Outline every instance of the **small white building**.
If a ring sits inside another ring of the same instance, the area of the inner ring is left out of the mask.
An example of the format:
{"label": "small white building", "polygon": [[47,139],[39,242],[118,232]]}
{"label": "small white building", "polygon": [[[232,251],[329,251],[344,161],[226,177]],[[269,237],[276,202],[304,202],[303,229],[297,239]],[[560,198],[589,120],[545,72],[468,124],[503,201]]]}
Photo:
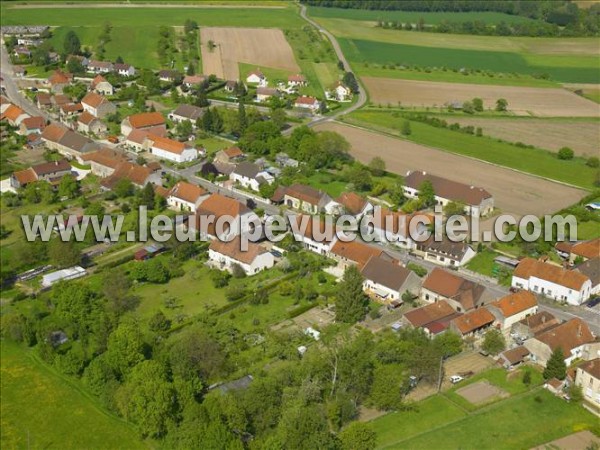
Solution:
{"label": "small white building", "polygon": [[168,138],[150,135],[148,138],[151,142],[151,153],[160,158],[169,160],[178,163],[180,163],[192,161],[198,158],[198,151],[196,148],[192,147],[185,143],[173,140]]}
{"label": "small white building", "polygon": [[454,242],[446,238],[440,241],[437,241],[432,237],[424,242],[420,242],[416,243],[415,254],[422,257],[426,260],[445,267],[461,267],[468,263],[476,254],[475,250],[467,243],[463,241],[459,242]]}
{"label": "small white building", "polygon": [[262,184],[272,184],[275,180],[273,176],[267,172],[263,170],[256,164],[249,162],[243,162],[238,164],[230,175],[230,180],[238,183],[245,188],[258,192]]}
{"label": "small white building", "polygon": [[528,291],[520,291],[508,295],[488,305],[488,310],[496,317],[496,323],[498,323],[503,331],[507,331],[511,329],[514,324],[528,317],[537,313],[538,309],[538,303],[534,294]]}
{"label": "small white building", "polygon": [[248,247],[244,251],[241,246],[242,244],[240,236],[233,239],[232,241],[226,242],[216,239],[212,241],[209,247],[209,260],[215,264],[222,270],[227,270],[231,271],[234,264],[238,264],[248,276],[254,275],[263,270],[268,269],[273,267],[275,263],[274,256],[261,245],[251,242],[247,243]]}
{"label": "small white building", "polygon": [[588,277],[579,272],[567,270],[555,265],[543,262],[530,258],[523,258],[513,273],[511,285],[516,288],[528,290],[558,301],[564,301],[572,305],[581,305],[590,297],[592,288],[591,282]]}
{"label": "small white building", "polygon": [[179,211],[185,211],[196,212],[198,207],[209,195],[207,191],[201,187],[184,181],[180,181],[170,189],[166,200],[169,207]]}
{"label": "small white building", "polygon": [[335,231],[335,223],[332,221],[332,226],[328,228],[325,222],[321,221],[319,217],[304,215],[298,215],[290,220],[291,228],[295,241],[300,243],[308,250],[321,255],[329,255],[333,247],[337,241],[337,237]]}
{"label": "small white building", "polygon": [[134,67],[128,64],[122,63],[115,63],[113,67],[114,70],[118,75],[127,77],[136,75],[136,71]]}
{"label": "small white building", "polygon": [[299,74],[294,74],[296,75],[292,75],[288,76],[288,80],[287,81],[288,87],[294,88],[297,87],[305,86],[308,84],[306,79],[303,75]]}
{"label": "small white building", "polygon": [[258,69],[252,71],[248,74],[246,78],[246,82],[250,84],[256,84],[259,86],[263,87],[267,86],[267,80],[265,75]]}
{"label": "small white building", "polygon": [[297,108],[308,109],[314,112],[320,109],[320,102],[316,98],[307,96],[299,96],[295,101],[294,106]]}
{"label": "small white building", "polygon": [[80,266],[76,266],[60,270],[42,276],[42,287],[48,287],[52,286],[55,282],[70,280],[78,278],[86,275],[85,269]]}
{"label": "small white building", "polygon": [[364,279],[363,285],[363,289],[367,294],[376,299],[383,302],[388,303],[401,301],[402,295],[407,291],[416,296],[421,286],[420,278],[412,271],[400,265],[399,261],[391,260],[379,257],[371,257],[361,271]]}
{"label": "small white building", "polygon": [[339,81],[334,84],[331,95],[336,101],[341,102],[346,102],[351,100],[352,91],[349,87],[345,86],[342,82]]}

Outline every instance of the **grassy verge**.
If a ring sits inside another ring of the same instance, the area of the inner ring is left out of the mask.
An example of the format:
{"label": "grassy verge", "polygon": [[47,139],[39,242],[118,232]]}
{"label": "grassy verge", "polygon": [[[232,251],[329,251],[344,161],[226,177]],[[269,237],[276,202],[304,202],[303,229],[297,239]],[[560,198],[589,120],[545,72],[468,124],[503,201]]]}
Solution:
{"label": "grassy verge", "polygon": [[2,399],[1,406],[2,417],[1,438],[4,448],[54,448],[73,449],[90,448],[99,449],[122,448],[148,448],[136,436],[135,431],[123,421],[108,413],[99,407],[72,382],[65,379],[37,360],[26,350],[15,344],[2,341],[1,388]]}
{"label": "grassy verge", "polygon": [[[418,122],[411,121],[411,127],[412,133],[406,139],[424,145],[453,153],[471,157],[513,169],[580,187],[586,189],[592,189],[595,177],[595,170],[586,166],[584,158],[576,158],[570,161],[561,161],[551,152],[536,148],[522,148],[484,136],[479,137],[442,128],[438,128]],[[376,129],[399,137],[399,131],[404,120],[400,115],[383,111],[359,111],[351,113],[346,121],[352,123]]]}

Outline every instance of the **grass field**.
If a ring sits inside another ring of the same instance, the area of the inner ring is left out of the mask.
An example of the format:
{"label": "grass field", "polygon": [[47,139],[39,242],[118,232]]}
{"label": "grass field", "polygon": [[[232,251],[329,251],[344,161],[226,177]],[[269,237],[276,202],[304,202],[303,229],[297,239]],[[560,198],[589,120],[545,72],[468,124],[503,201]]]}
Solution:
{"label": "grass field", "polygon": [[106,412],[99,407],[72,382],[66,380],[49,368],[41,363],[28,351],[12,343],[1,341],[1,397],[1,439],[3,448],[17,448],[106,449],[123,448],[132,449],[149,447],[136,438],[136,432],[124,422]]}
{"label": "grass field", "polygon": [[547,74],[554,80],[577,83],[600,83],[600,71],[597,67],[597,56],[561,56],[545,55],[529,56],[517,53],[505,51],[455,49],[428,47],[418,45],[396,44],[365,40],[341,38],[339,42],[346,57],[356,65],[355,70],[361,75],[369,74],[368,68],[363,63],[414,65],[429,67],[445,67],[455,69],[465,68],[487,70],[498,72],[513,72],[527,74]]}
{"label": "grass field", "polygon": [[[420,421],[428,421],[429,414],[420,415],[414,420],[408,420],[407,413],[395,413],[390,420],[386,416],[373,422],[380,439],[380,448],[397,449],[418,449],[447,448],[450,441],[453,448],[500,449],[521,449],[544,443],[580,430],[592,428],[597,425],[597,419],[578,404],[567,403],[544,390],[539,390],[520,396],[514,397],[467,415],[457,417],[456,406],[448,401],[438,401],[436,413],[443,420],[448,417],[443,424],[436,423],[424,432],[418,433]],[[386,428],[390,431],[384,434],[382,427]]]}
{"label": "grass field", "polygon": [[[595,175],[595,170],[585,165],[585,159],[577,158],[571,161],[561,161],[553,154],[545,150],[534,148],[522,148],[486,137],[478,137],[441,128],[437,128],[418,122],[411,122],[412,134],[406,138],[412,141],[431,147],[479,159],[492,163],[588,189],[592,189]],[[382,111],[358,111],[352,113],[349,117],[351,121],[372,126],[397,135],[404,119],[400,117],[394,117],[393,113]]]}

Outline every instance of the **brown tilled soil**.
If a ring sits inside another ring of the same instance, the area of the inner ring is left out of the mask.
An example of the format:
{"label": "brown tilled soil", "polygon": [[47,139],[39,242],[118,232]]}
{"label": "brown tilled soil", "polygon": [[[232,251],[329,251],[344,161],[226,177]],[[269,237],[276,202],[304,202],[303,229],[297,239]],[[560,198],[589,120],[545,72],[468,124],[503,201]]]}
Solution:
{"label": "brown tilled soil", "polygon": [[556,151],[565,146],[573,149],[576,155],[583,156],[598,156],[600,139],[600,123],[592,121],[588,122],[563,120],[525,119],[484,118],[458,117],[446,119],[451,123],[458,123],[462,126],[469,125],[482,128],[484,135],[512,142],[521,142],[549,150]]}
{"label": "brown tilled soil", "polygon": [[541,215],[555,212],[580,200],[586,193],[585,191],[485,163],[399,139],[343,124],[329,122],[316,126],[316,130],[330,130],[340,133],[350,142],[352,155],[362,162],[367,164],[374,156],[380,156],[385,160],[388,170],[402,175],[411,170],[422,170],[457,181],[485,188],[495,197],[495,204],[502,212],[521,216],[527,214]]}
{"label": "brown tilled soil", "polygon": [[364,82],[369,93],[371,101],[376,104],[390,104],[395,105],[399,102],[404,106],[425,107],[441,107],[448,103],[458,102],[461,104],[478,96],[483,100],[485,108],[495,108],[496,102],[500,97],[507,100],[509,110],[518,115],[525,115],[567,117],[600,117],[600,105],[577,95],[565,89],[555,88],[539,88],[435,82],[383,78],[363,77]]}
{"label": "brown tilled soil", "polygon": [[483,380],[471,384],[457,390],[456,393],[460,395],[471,403],[477,405],[483,404],[495,399],[510,396],[507,392],[497,386],[490,384],[487,380]]}
{"label": "brown tilled soil", "polygon": [[[254,64],[258,67],[262,66],[286,70],[299,73],[300,69],[295,60],[293,52],[282,31],[278,29],[245,28],[207,27],[201,27],[201,46],[203,73],[214,74],[219,78],[230,80],[240,79],[238,63]],[[216,46],[211,51],[208,46],[208,41],[213,41]]]}

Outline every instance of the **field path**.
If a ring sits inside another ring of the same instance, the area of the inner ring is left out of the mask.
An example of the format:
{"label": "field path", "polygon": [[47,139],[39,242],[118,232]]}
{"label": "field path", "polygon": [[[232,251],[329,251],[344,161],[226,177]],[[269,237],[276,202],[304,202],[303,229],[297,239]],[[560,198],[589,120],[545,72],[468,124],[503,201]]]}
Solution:
{"label": "field path", "polygon": [[367,165],[375,155],[383,158],[389,171],[402,175],[411,170],[422,170],[457,181],[485,188],[495,197],[495,204],[502,212],[521,216],[527,214],[541,215],[555,212],[562,208],[577,202],[586,195],[586,191],[473,159],[444,152],[408,141],[388,136],[357,127],[336,122],[320,124],[316,127],[317,131],[328,130],[338,132],[350,142],[352,155]]}
{"label": "field path", "polygon": [[5,5],[10,9],[37,9],[70,8],[84,8],[88,9],[93,8],[97,9],[108,8],[155,8],[159,9],[170,8],[178,8],[217,9],[237,9],[241,8],[266,9],[283,9],[287,6],[267,5],[253,5],[249,3],[240,3],[240,5],[214,4],[191,4],[143,3],[94,3],[90,2],[82,3],[65,3],[54,2],[47,4],[38,3],[34,4],[25,4]]}

